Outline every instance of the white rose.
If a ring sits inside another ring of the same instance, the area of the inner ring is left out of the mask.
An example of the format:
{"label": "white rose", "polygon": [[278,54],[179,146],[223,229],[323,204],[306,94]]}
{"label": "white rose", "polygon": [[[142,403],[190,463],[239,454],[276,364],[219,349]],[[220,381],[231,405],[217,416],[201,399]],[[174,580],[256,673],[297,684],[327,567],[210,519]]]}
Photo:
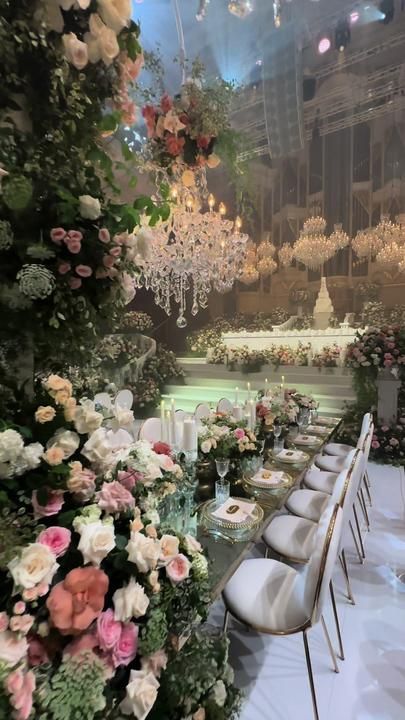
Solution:
{"label": "white rose", "polygon": [[200,448],[201,446],[201,450],[204,454],[208,454],[210,452],[212,445],[211,440],[207,439],[202,442]]}
{"label": "white rose", "polygon": [[14,666],[22,660],[27,655],[28,649],[28,644],[25,637],[19,638],[18,635],[8,630],[0,633],[0,661],[6,663],[11,666]]}
{"label": "white rose", "polygon": [[194,536],[187,534],[184,538],[184,545],[186,550],[190,555],[194,555],[199,553],[202,551],[202,547],[198,540]]}
{"label": "white rose", "polygon": [[136,582],[132,577],[128,585],[116,591],[113,596],[114,611],[115,620],[123,622],[127,622],[133,618],[139,618],[145,615],[150,602],[142,586]]}
{"label": "white rose", "polygon": [[160,542],[161,547],[160,560],[160,565],[165,565],[169,563],[179,552],[179,540],[176,536],[170,535],[162,535]]}
{"label": "white rose", "polygon": [[53,577],[59,566],[54,555],[47,546],[39,543],[32,543],[23,549],[20,558],[15,558],[9,563],[8,567],[13,578],[15,585],[26,589],[30,589],[41,583],[49,585],[52,581]]}
{"label": "white rose", "polygon": [[90,62],[94,63],[102,59],[106,66],[111,64],[114,59],[119,53],[119,46],[115,32],[104,24],[99,15],[92,13],[89,22],[90,32],[85,34],[84,39],[88,47],[88,54]]}
{"label": "white rose", "polygon": [[80,439],[77,433],[59,428],[55,433],[50,439],[47,444],[48,449],[52,447],[57,447],[62,449],[64,453],[64,459],[68,459],[78,448],[80,444]]}
{"label": "white rose", "polygon": [[128,25],[131,17],[131,0],[98,0],[99,14],[106,25],[111,28],[117,35],[126,26]]}
{"label": "white rose", "polygon": [[23,460],[25,464],[27,469],[34,469],[39,466],[44,449],[42,445],[38,443],[32,443],[24,448],[23,456]]}
{"label": "white rose", "polygon": [[145,537],[141,532],[133,532],[129,541],[126,547],[128,554],[128,560],[136,565],[139,571],[143,573],[146,573],[151,570],[155,569],[161,552],[160,542],[151,538]]}
{"label": "white rose", "polygon": [[88,49],[86,43],[79,40],[74,32],[62,35],[62,40],[66,58],[76,69],[81,70],[88,64]]}
{"label": "white rose", "polygon": [[134,416],[133,411],[122,407],[118,405],[114,409],[114,415],[116,420],[119,427],[123,427],[131,425],[134,421]]}
{"label": "white rose", "polygon": [[137,670],[131,670],[129,682],[126,688],[126,696],[120,705],[120,709],[124,714],[133,716],[139,720],[144,720],[147,716],[155,703],[160,685],[154,674],[145,670],[135,671]]}
{"label": "white rose", "polygon": [[115,538],[114,527],[111,523],[105,524],[100,521],[81,525],[79,531],[81,536],[79,541],[78,548],[82,554],[85,563],[89,562],[98,567],[102,561],[115,547]]}
{"label": "white rose", "polygon": [[[99,218],[101,214],[101,208],[99,200],[89,195],[83,195],[79,197],[80,209],[79,209],[81,217],[87,219],[91,220],[95,220]],[[83,43],[86,47],[87,50],[87,46]]]}
{"label": "white rose", "polygon": [[113,462],[112,448],[108,438],[108,434],[104,427],[99,429],[92,433],[92,434],[83,447],[81,452],[83,456],[87,458],[90,462],[102,467],[107,466]]}
{"label": "white rose", "polygon": [[101,425],[103,421],[103,415],[95,410],[95,403],[90,400],[81,400],[74,413],[73,422],[78,433],[83,434],[90,434],[97,430]]}
{"label": "white rose", "polygon": [[227,692],[225,684],[222,680],[218,680],[215,684],[213,688],[212,693],[214,701],[219,707],[223,707],[225,703],[227,696]]}
{"label": "white rose", "polygon": [[125,271],[121,276],[121,288],[123,295],[125,305],[129,304],[134,298],[136,293],[135,284],[135,279]]}
{"label": "white rose", "polygon": [[151,463],[147,463],[145,470],[145,476],[143,482],[146,487],[150,486],[156,479],[162,478],[162,473],[158,465]]}

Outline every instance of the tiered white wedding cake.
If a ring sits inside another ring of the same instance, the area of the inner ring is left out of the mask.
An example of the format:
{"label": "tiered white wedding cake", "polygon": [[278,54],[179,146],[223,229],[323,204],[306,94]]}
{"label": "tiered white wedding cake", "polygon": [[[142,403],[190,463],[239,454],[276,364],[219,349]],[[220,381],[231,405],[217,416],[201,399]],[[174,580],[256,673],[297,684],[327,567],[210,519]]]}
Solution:
{"label": "tiered white wedding cake", "polygon": [[329,320],[334,310],[329,294],[326,283],[326,278],[322,276],[320,290],[315,304],[313,316],[314,316],[314,329],[327,329],[329,326]]}

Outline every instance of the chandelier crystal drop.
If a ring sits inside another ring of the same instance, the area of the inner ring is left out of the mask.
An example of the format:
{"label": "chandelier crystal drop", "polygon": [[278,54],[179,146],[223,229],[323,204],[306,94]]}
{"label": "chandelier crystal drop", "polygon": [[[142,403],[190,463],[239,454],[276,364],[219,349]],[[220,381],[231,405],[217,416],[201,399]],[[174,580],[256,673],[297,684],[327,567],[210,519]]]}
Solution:
{"label": "chandelier crystal drop", "polygon": [[196,315],[200,308],[206,308],[208,304],[208,295],[213,287],[220,292],[226,292],[231,289],[235,280],[239,277],[247,252],[248,236],[240,231],[242,223],[239,217],[234,221],[225,218],[226,208],[222,202],[215,212],[215,197],[208,195],[209,212],[201,212],[199,197],[191,195],[188,189],[175,187],[172,193],[172,198],[178,201],[168,220],[150,230],[150,246],[149,257],[144,263],[138,285],[150,290],[154,293],[156,302],[170,316],[172,300],[179,308],[178,327],[184,327],[188,324],[185,316],[188,293],[191,293],[191,314]]}

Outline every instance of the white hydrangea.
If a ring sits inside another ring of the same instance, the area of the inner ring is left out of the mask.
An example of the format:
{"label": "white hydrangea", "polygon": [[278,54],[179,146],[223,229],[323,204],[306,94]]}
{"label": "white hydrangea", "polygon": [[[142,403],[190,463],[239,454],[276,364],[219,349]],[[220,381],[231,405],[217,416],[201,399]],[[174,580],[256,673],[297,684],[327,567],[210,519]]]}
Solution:
{"label": "white hydrangea", "polygon": [[40,443],[32,443],[25,447],[23,438],[18,432],[12,429],[8,429],[0,433],[0,478],[5,479],[21,475],[29,470],[36,468],[40,463],[44,448]]}
{"label": "white hydrangea", "polygon": [[16,431],[12,429],[8,429],[0,433],[0,463],[9,462],[14,462],[21,453],[24,447],[24,442],[22,436]]}

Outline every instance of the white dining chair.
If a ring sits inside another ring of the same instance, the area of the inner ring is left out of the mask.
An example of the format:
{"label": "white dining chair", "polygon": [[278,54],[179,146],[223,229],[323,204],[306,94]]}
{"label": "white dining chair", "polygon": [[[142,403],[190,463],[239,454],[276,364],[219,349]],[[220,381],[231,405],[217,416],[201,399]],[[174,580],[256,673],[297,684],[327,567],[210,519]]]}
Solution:
{"label": "white dining chair", "polygon": [[231,401],[227,398],[223,398],[218,402],[217,407],[217,412],[220,413],[228,414],[232,413],[233,409],[233,405]]}
{"label": "white dining chair", "polygon": [[287,565],[275,560],[267,559],[253,559],[244,561],[226,586],[223,595],[226,608],[224,626],[226,630],[230,614],[239,622],[260,632],[272,635],[289,635],[302,632],[314,716],[315,720],[319,720],[319,715],[307,634],[309,629],[321,621],[335,672],[339,672],[336,658],[323,616],[325,601],[338,551],[342,527],[342,509],[337,505],[326,509],[320,520],[314,541],[314,550],[308,563],[301,573]]}
{"label": "white dining chair", "polygon": [[[345,457],[352,450],[356,448],[352,445],[341,443],[327,443],[323,449],[324,454],[334,456]],[[372,423],[372,414],[368,412],[364,414],[360,433],[358,438],[364,437],[369,433],[370,427]]]}
{"label": "white dining chair", "polygon": [[161,419],[152,417],[145,420],[139,431],[139,439],[148,441],[153,443],[161,441]]}
{"label": "white dining chair", "polygon": [[195,411],[194,415],[197,422],[209,417],[211,413],[211,410],[209,406],[205,403],[199,403],[196,408]]}

